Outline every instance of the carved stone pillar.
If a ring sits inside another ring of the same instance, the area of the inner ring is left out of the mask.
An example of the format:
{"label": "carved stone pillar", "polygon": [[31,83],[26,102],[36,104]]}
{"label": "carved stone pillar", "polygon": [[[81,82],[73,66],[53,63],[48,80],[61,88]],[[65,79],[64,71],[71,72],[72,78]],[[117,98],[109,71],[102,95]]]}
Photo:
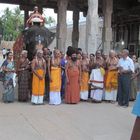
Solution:
{"label": "carved stone pillar", "polygon": [[57,32],[57,48],[61,50],[61,51],[65,51],[65,46],[66,48],[65,43],[66,45],[67,31],[66,16],[66,15],[68,3],[69,0],[58,0],[58,17]]}
{"label": "carved stone pillar", "polygon": [[139,46],[140,44],[140,24],[139,27],[139,40],[138,38],[139,42]]}
{"label": "carved stone pillar", "polygon": [[87,15],[86,28],[86,49],[87,53],[95,53],[98,47],[98,0],[88,0],[88,11]]}
{"label": "carved stone pillar", "polygon": [[125,45],[124,43],[126,49],[128,45],[128,31],[127,24],[124,28],[124,41]]}
{"label": "carved stone pillar", "polygon": [[113,0],[103,0],[103,8],[104,20],[103,35],[103,47],[104,53],[108,53],[111,48],[112,36],[112,24],[111,26],[112,20],[113,5]]}
{"label": "carved stone pillar", "polygon": [[78,48],[79,38],[79,11],[77,7],[75,7],[73,13],[73,26],[72,39],[72,46],[76,48]]}
{"label": "carved stone pillar", "polygon": [[29,12],[28,14],[29,11],[28,10],[24,10],[24,27],[26,27],[26,23],[29,17]]}

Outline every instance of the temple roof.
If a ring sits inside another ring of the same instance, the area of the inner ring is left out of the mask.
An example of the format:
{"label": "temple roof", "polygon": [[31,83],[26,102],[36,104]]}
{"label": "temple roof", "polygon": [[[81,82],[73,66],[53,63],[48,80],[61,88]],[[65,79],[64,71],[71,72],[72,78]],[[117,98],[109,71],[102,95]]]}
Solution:
{"label": "temple roof", "polygon": [[[113,0],[113,13],[114,19],[112,20],[119,22],[121,20],[131,20],[135,19],[140,18],[140,0]],[[0,3],[15,4],[20,5],[20,9],[23,10],[28,9],[26,10],[32,11],[34,6],[37,5],[38,7],[47,8],[53,8],[57,13],[57,4],[58,0],[0,0]],[[68,9],[69,10],[73,10],[75,7],[79,9],[79,11],[85,12],[86,13],[88,9],[88,0],[69,0]],[[102,15],[102,4],[103,0],[99,0],[99,15]]]}
{"label": "temple roof", "polygon": [[[25,6],[32,9],[35,5],[42,6],[40,7],[46,8],[50,8],[57,9],[57,4],[58,0],[0,0],[0,3],[15,4]],[[114,12],[116,12],[126,9],[128,9],[134,6],[138,6],[139,5],[140,7],[140,0],[113,0],[114,10]],[[69,10],[73,10],[76,5],[78,7],[80,11],[87,11],[88,5],[88,0],[69,0],[68,9]],[[103,7],[102,6],[102,1],[104,0],[99,0],[99,8]]]}
{"label": "temple roof", "polygon": [[[32,8],[32,10],[35,5],[40,6],[44,8],[50,8],[57,9],[57,1],[59,0],[0,0],[0,3],[15,4],[28,7],[28,8]],[[74,6],[76,5],[79,9],[81,11],[85,11],[87,9],[88,5],[87,1],[89,0],[69,0],[68,9],[69,10],[73,10]]]}
{"label": "temple roof", "polygon": [[114,15],[113,23],[116,24],[125,24],[131,22],[129,23],[138,22],[140,23],[140,0],[114,0],[113,7],[113,17]]}

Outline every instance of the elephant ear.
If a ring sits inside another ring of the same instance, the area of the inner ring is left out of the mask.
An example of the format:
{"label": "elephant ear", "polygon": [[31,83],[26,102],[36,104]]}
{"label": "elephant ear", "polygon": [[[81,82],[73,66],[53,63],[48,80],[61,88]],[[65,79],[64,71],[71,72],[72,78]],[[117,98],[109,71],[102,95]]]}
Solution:
{"label": "elephant ear", "polygon": [[48,47],[53,41],[56,36],[56,33],[52,32],[48,29],[46,27],[42,27],[42,28],[45,32],[46,36],[45,34],[46,46]]}

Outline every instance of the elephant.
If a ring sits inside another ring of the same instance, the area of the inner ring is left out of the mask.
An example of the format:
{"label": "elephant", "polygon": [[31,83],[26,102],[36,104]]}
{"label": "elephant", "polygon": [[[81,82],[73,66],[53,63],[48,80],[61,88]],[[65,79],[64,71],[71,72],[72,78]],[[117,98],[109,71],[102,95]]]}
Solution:
{"label": "elephant", "polygon": [[22,51],[23,50],[27,50],[28,52],[28,56],[27,56],[30,61],[32,61],[34,58],[36,54],[37,49],[41,49],[45,47],[47,47],[51,44],[54,39],[56,35],[56,34],[48,30],[44,25],[44,19],[42,23],[42,16],[38,11],[37,13],[33,13],[31,17],[28,20],[29,24],[30,23],[17,38],[13,46],[14,57],[15,65],[17,68],[18,66],[19,58]]}
{"label": "elephant", "polygon": [[38,50],[37,46],[40,45],[43,47],[47,47],[51,44],[55,37],[55,33],[52,32],[47,29],[46,27],[42,26],[33,25],[33,26],[28,29],[23,31],[23,40],[25,45],[24,49],[28,51],[28,58],[30,61],[34,58],[37,48]]}

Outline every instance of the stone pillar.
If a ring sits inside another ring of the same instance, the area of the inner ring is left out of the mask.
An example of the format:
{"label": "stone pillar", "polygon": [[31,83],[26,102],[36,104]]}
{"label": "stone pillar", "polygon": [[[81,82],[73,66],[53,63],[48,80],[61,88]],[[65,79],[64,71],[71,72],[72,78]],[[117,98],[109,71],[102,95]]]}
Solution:
{"label": "stone pillar", "polygon": [[138,45],[138,54],[139,60],[138,58],[139,65],[140,63],[140,24],[139,27],[139,32]]}
{"label": "stone pillar", "polygon": [[73,13],[73,26],[72,39],[72,46],[76,48],[78,48],[79,38],[79,11],[77,7],[75,7]]}
{"label": "stone pillar", "polygon": [[140,24],[139,27],[139,40],[138,38],[139,42],[139,46],[140,44]]}
{"label": "stone pillar", "polygon": [[125,45],[124,43],[126,49],[128,45],[128,29],[126,24],[125,28],[124,33],[124,41]]}
{"label": "stone pillar", "polygon": [[116,26],[115,27],[114,26],[112,30],[113,34],[113,37],[112,35],[113,41],[113,47],[115,50],[115,46],[117,34],[116,30],[117,30]]}
{"label": "stone pillar", "polygon": [[104,53],[108,53],[111,48],[112,36],[112,29],[111,25],[112,21],[113,4],[113,0],[103,0],[103,8],[104,20],[103,35],[103,47]]}
{"label": "stone pillar", "polygon": [[95,53],[97,51],[98,47],[98,0],[88,0],[88,10],[86,24],[86,49],[87,53]]}
{"label": "stone pillar", "polygon": [[68,1],[70,0],[58,0],[58,16],[57,31],[57,48],[61,50],[61,51],[65,51],[67,35],[67,30],[66,17],[67,11]]}
{"label": "stone pillar", "polygon": [[29,11],[28,10],[24,10],[24,27],[26,27],[26,23],[29,17],[29,12],[28,14]]}

